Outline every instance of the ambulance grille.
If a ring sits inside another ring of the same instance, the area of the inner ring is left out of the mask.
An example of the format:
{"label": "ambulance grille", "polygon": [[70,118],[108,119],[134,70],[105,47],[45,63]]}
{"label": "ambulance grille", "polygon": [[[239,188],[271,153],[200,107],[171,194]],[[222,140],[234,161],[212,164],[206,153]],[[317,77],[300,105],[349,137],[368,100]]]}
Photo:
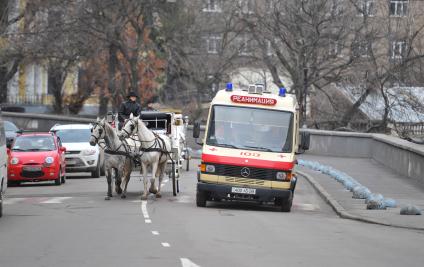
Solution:
{"label": "ambulance grille", "polygon": [[250,185],[264,185],[265,181],[263,180],[248,179],[244,178],[239,178],[227,177],[226,176],[225,181],[231,183],[236,183]]}
{"label": "ambulance grille", "polygon": [[226,165],[216,164],[215,167],[215,172],[217,175],[224,176],[238,177],[243,178],[250,179],[271,180],[275,180],[277,171],[278,170],[248,167],[249,171],[249,175],[244,177],[243,175],[242,177],[242,169],[245,167]]}

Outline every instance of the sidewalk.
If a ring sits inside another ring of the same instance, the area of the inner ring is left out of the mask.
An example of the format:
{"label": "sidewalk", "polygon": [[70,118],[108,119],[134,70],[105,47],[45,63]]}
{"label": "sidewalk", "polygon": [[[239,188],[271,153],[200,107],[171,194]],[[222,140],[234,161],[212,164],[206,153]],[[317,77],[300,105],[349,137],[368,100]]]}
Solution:
{"label": "sidewalk", "polygon": [[398,207],[384,210],[367,210],[364,199],[353,199],[351,192],[346,190],[343,186],[330,176],[321,173],[298,165],[296,169],[300,174],[305,173],[304,177],[309,180],[320,193],[330,204],[341,217],[397,227],[416,229],[424,230],[424,215],[419,216],[415,215],[400,215],[400,208],[406,205],[411,204],[417,206],[424,212],[424,186],[419,184],[413,180],[401,176],[387,169],[382,165],[368,158],[344,158],[310,155],[300,155],[298,158],[311,161],[316,161],[324,165],[330,166],[340,171],[344,172],[359,182],[370,189],[372,193],[381,193],[386,198],[392,198],[397,201]]}

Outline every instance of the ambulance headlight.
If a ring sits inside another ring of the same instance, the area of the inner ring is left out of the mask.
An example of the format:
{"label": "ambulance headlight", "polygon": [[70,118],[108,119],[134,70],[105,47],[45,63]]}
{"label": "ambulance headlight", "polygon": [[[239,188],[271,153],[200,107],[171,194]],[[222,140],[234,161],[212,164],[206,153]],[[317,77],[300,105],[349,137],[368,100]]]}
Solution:
{"label": "ambulance headlight", "polygon": [[276,180],[286,180],[286,173],[284,172],[277,172],[276,175]]}
{"label": "ambulance headlight", "polygon": [[215,171],[215,166],[213,165],[206,165],[206,172],[210,173],[214,173]]}

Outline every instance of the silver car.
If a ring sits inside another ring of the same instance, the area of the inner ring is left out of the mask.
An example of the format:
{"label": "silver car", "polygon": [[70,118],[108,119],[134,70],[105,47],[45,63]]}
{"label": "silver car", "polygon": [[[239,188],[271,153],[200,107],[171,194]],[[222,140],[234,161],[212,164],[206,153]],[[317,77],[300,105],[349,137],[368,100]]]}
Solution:
{"label": "silver car", "polygon": [[66,149],[65,159],[66,161],[66,172],[91,172],[92,178],[97,178],[104,174],[104,156],[103,152],[97,145],[93,147],[89,144],[89,140],[91,133],[91,125],[87,124],[71,124],[67,125],[56,125],[50,129],[51,131],[55,131],[57,135],[61,140],[63,145]]}

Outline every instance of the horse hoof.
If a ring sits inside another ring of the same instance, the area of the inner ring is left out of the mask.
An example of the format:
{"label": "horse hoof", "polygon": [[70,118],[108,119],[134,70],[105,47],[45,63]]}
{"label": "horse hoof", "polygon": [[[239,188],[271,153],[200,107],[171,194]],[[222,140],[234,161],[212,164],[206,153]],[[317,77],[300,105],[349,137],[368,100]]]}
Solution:
{"label": "horse hoof", "polygon": [[117,189],[115,190],[117,194],[122,194],[122,189],[118,188],[120,189]]}
{"label": "horse hoof", "polygon": [[125,199],[126,197],[126,195],[121,195],[121,199]]}
{"label": "horse hoof", "polygon": [[161,194],[158,192],[157,194],[156,192],[156,196],[155,194],[156,198],[161,198]]}
{"label": "horse hoof", "polygon": [[106,200],[110,200],[111,199],[110,196],[106,196],[105,199]]}
{"label": "horse hoof", "polygon": [[153,194],[157,194],[158,192],[158,190],[154,188],[150,188],[149,191],[149,192]]}

